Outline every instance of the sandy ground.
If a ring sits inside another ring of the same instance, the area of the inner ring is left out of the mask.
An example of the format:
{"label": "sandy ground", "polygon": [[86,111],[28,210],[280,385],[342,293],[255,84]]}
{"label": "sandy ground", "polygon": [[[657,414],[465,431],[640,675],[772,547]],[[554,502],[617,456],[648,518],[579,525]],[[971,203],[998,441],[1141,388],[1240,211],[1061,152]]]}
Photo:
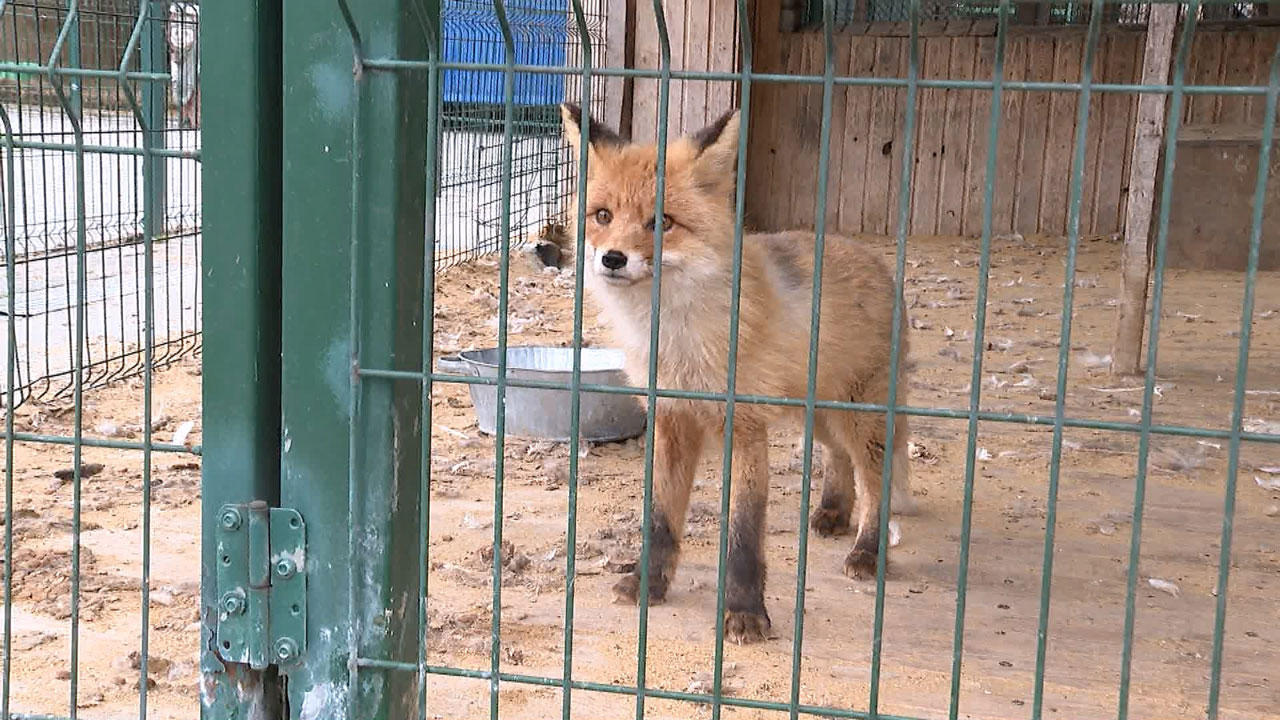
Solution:
{"label": "sandy ground", "polygon": [[[1129,717],[1167,720],[1204,717],[1207,697],[1227,455],[1225,441],[1154,437],[1146,490]],[[977,438],[960,717],[1021,718],[1031,715],[1052,429],[983,421]],[[1045,717],[1104,718],[1117,713],[1137,435],[1068,428],[1064,436],[1045,687]],[[880,712],[928,718],[946,717],[950,693],[966,450],[966,420],[915,420],[912,471],[922,514],[903,519],[885,599]],[[477,432],[466,388],[450,386],[434,398],[429,660],[433,664],[487,670],[491,613],[490,577],[494,442]],[[137,717],[142,470],[141,453],[88,448],[84,458],[105,468],[84,482],[78,698],[85,717]],[[23,443],[14,451],[14,607],[12,706],[15,711],[66,714],[69,696],[69,560],[72,489],[53,475],[70,464],[70,448]],[[503,535],[510,543],[502,607],[503,670],[557,678],[563,673],[567,447],[509,439]],[[629,686],[637,680],[637,611],[614,603],[609,588],[638,548],[643,449],[634,441],[592,447],[580,466],[573,678]],[[1280,718],[1280,487],[1280,449],[1247,442],[1241,450],[1222,682],[1222,718]],[[992,266],[982,390],[983,410],[1052,415],[1065,258],[1060,239],[998,240]],[[194,456],[157,455],[153,461],[149,716],[196,717],[200,463]],[[1229,425],[1243,283],[1235,274],[1169,272],[1161,337],[1155,422],[1224,429]],[[912,239],[907,284],[915,364],[909,399],[914,406],[967,407],[978,255],[972,239]],[[869,695],[874,585],[850,582],[839,570],[850,541],[810,538],[799,702],[866,710]],[[713,653],[720,459],[707,458],[696,487],[681,569],[667,603],[650,612],[646,684],[669,690],[709,691]],[[733,697],[788,701],[791,690],[801,472],[799,434],[783,429],[771,438],[772,487],[767,546],[771,574],[766,594],[776,637],[761,645],[725,648],[725,691]],[[1067,403],[1068,416],[1133,422],[1141,401],[1140,381],[1106,374],[1118,277],[1118,245],[1090,239],[1081,246]],[[497,263],[486,258],[439,275],[436,350],[441,353],[496,344]],[[511,344],[568,344],[572,324],[572,276],[535,270],[523,255],[512,264]],[[1259,277],[1245,427],[1280,433],[1280,276]],[[168,441],[183,421],[195,421],[188,442],[200,442],[198,358],[156,375],[157,438]],[[87,396],[85,432],[136,437],[141,415],[141,382],[130,381]],[[488,715],[488,682],[431,676],[428,716],[469,719]],[[500,699],[504,717],[558,717],[561,691],[503,682]],[[73,418],[65,404],[22,407],[16,424],[23,431],[69,435]],[[632,717],[635,700],[627,696],[574,691],[573,717]],[[709,707],[649,699],[648,717],[708,717]],[[590,309],[584,319],[588,343],[605,343]],[[759,710],[725,709],[725,718],[778,717]],[[867,238],[889,257],[887,240]]]}

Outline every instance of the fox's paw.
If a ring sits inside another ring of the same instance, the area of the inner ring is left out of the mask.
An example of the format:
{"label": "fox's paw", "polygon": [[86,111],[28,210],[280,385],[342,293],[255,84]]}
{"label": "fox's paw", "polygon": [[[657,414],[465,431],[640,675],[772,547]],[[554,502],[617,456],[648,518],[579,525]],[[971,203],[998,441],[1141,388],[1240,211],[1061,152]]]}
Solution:
{"label": "fox's paw", "polygon": [[850,528],[850,512],[830,508],[820,507],[812,513],[810,520],[810,526],[820,537],[831,537],[847,534]]}
{"label": "fox's paw", "polygon": [[856,580],[874,580],[876,576],[876,570],[877,560],[876,553],[855,547],[846,557],[844,564],[844,575]]}
{"label": "fox's paw", "polygon": [[762,608],[757,611],[742,611],[726,610],[725,619],[725,638],[739,645],[765,641],[770,638],[771,622],[766,611]]}
{"label": "fox's paw", "polygon": [[[620,604],[628,604],[639,605],[641,579],[638,574],[628,574],[615,583],[612,589],[614,594],[614,602]],[[667,588],[667,584],[662,578],[651,575],[649,579],[649,601],[650,605],[660,604],[664,602]]]}

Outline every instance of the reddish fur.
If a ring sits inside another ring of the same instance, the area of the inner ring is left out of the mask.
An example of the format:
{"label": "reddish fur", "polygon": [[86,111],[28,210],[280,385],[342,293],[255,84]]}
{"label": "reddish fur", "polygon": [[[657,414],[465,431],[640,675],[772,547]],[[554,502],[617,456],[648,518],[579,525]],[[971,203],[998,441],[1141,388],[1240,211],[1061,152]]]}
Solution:
{"label": "reddish fur", "polygon": [[[657,387],[714,392],[727,391],[734,225],[733,193],[738,142],[738,117],[734,112],[704,148],[694,138],[679,138],[667,146],[665,212],[675,223],[663,236]],[[589,143],[586,225],[585,285],[601,307],[616,343],[627,352],[627,373],[634,385],[648,385],[654,232],[645,225],[653,215],[657,186],[657,147],[627,144],[609,138]],[[741,394],[803,398],[806,394],[811,315],[814,235],[800,231],[749,235],[743,239],[736,390]],[[886,402],[895,285],[882,260],[850,239],[827,234],[823,269],[816,391],[818,400]],[[767,429],[779,420],[803,421],[803,409],[738,403],[735,410],[728,633],[738,642],[762,639],[770,626],[763,605],[764,560],[761,545],[768,484]],[[856,494],[855,543],[844,570],[855,578],[874,573],[880,495],[885,418],[882,413],[817,412],[815,434],[826,450],[827,477],[823,503],[813,515],[814,528],[822,535],[843,532]],[[669,521],[677,546],[658,568],[663,593],[674,573],[679,539],[696,462],[704,445],[723,447],[721,439],[705,444],[702,436],[723,434],[724,404],[661,398],[657,404],[655,509]],[[896,510],[909,511],[905,415],[896,417],[893,497]],[[626,254],[625,280],[610,280],[599,258],[612,249]],[[576,148],[580,132],[574,114],[565,110],[565,134]],[[620,597],[634,599],[635,581],[620,583]],[[607,225],[595,219],[601,208],[613,214]],[[905,402],[905,383],[900,372],[898,403]],[[751,578],[750,587],[735,587],[734,577]],[[905,369],[905,317],[901,366]]]}

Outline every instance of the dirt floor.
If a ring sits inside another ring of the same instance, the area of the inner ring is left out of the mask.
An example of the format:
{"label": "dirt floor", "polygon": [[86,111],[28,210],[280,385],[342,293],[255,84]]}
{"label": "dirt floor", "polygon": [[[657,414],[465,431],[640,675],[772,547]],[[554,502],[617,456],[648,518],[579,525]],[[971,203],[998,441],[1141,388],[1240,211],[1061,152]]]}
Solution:
{"label": "dirt floor", "polygon": [[[1227,460],[1225,441],[1153,437],[1137,597],[1130,717],[1168,720],[1205,716]],[[978,436],[959,716],[967,718],[1025,718],[1031,713],[1052,432],[1050,427],[982,422]],[[1117,709],[1137,443],[1134,433],[1067,429],[1064,436],[1045,687],[1045,717],[1112,718]],[[966,446],[966,420],[920,418],[913,429],[912,473],[922,514],[902,519],[886,594],[879,711],[922,718],[946,718],[950,693]],[[487,670],[491,612],[490,580],[494,442],[477,431],[465,387],[449,386],[435,397],[429,662]],[[104,465],[83,487],[79,703],[85,717],[137,717],[142,461],[140,453],[86,448],[85,461]],[[15,451],[13,710],[66,715],[70,695],[69,566],[72,488],[53,474],[70,466],[70,448],[22,443]],[[510,543],[502,609],[503,670],[552,678],[562,676],[567,446],[510,439],[507,444],[505,537]],[[636,680],[637,610],[613,604],[609,589],[638,549],[643,446],[634,441],[590,447],[580,466],[573,678],[632,686]],[[1280,718],[1280,449],[1246,442],[1240,455],[1220,718]],[[1061,240],[1014,237],[994,243],[981,406],[983,410],[1052,415],[1065,260]],[[149,715],[156,718],[194,718],[198,711],[197,631],[200,473],[196,456],[158,454],[153,462]],[[1230,419],[1243,284],[1240,274],[1178,272],[1168,273],[1161,337],[1155,422],[1226,429]],[[907,289],[915,370],[907,400],[911,405],[963,409],[968,405],[978,245],[969,239],[921,238],[910,242]],[[810,538],[800,702],[866,710],[869,691],[874,585],[851,582],[839,571],[850,541]],[[675,691],[709,691],[713,653],[720,460],[708,457],[696,487],[681,570],[666,604],[652,608],[648,633],[647,685]],[[772,437],[767,593],[775,637],[762,645],[725,647],[725,689],[733,697],[785,701],[790,697],[801,474],[800,435],[785,429]],[[1119,273],[1119,246],[1104,239],[1081,244],[1066,412],[1072,417],[1134,422],[1141,404],[1140,380],[1107,374]],[[497,263],[487,259],[445,270],[438,280],[437,353],[496,344]],[[512,266],[511,344],[568,344],[572,324],[572,275],[536,269],[523,254]],[[1251,430],[1280,433],[1280,274],[1260,276],[1244,425]],[[157,440],[168,441],[191,420],[187,443],[200,442],[200,379],[197,359],[156,375]],[[139,438],[142,383],[131,381],[87,397],[84,426],[89,434]],[[428,715],[445,719],[488,716],[488,682],[431,676]],[[503,717],[558,717],[561,691],[503,682]],[[67,402],[21,408],[18,430],[63,435],[73,428]],[[632,717],[635,700],[627,696],[574,691],[573,717]],[[708,717],[709,707],[649,699],[647,717]],[[606,343],[590,310],[584,320],[589,343]],[[725,718],[779,717],[761,710],[725,709]],[[894,250],[885,239],[867,238],[889,258]]]}

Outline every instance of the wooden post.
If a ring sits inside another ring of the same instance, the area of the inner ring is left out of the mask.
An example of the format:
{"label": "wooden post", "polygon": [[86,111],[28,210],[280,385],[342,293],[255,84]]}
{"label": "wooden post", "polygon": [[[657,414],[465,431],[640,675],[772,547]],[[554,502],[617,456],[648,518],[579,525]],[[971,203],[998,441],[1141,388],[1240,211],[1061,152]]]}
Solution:
{"label": "wooden post", "polygon": [[[597,67],[618,68],[633,68],[633,35],[630,31],[634,16],[635,0],[608,0],[604,3],[605,13],[605,31],[606,43],[602,52],[597,55],[595,62]],[[629,130],[629,101],[630,79],[619,77],[609,77],[605,82],[605,117],[601,119],[611,127],[625,132]]]}
{"label": "wooden post", "polygon": [[[1111,371],[1116,374],[1135,374],[1139,373],[1151,263],[1152,224],[1156,179],[1165,128],[1167,95],[1147,93],[1140,96],[1130,168],[1129,187],[1122,256],[1122,282],[1112,356]],[[1146,37],[1141,82],[1145,84],[1165,84],[1169,80],[1175,28],[1180,4],[1164,3],[1151,6]]]}

